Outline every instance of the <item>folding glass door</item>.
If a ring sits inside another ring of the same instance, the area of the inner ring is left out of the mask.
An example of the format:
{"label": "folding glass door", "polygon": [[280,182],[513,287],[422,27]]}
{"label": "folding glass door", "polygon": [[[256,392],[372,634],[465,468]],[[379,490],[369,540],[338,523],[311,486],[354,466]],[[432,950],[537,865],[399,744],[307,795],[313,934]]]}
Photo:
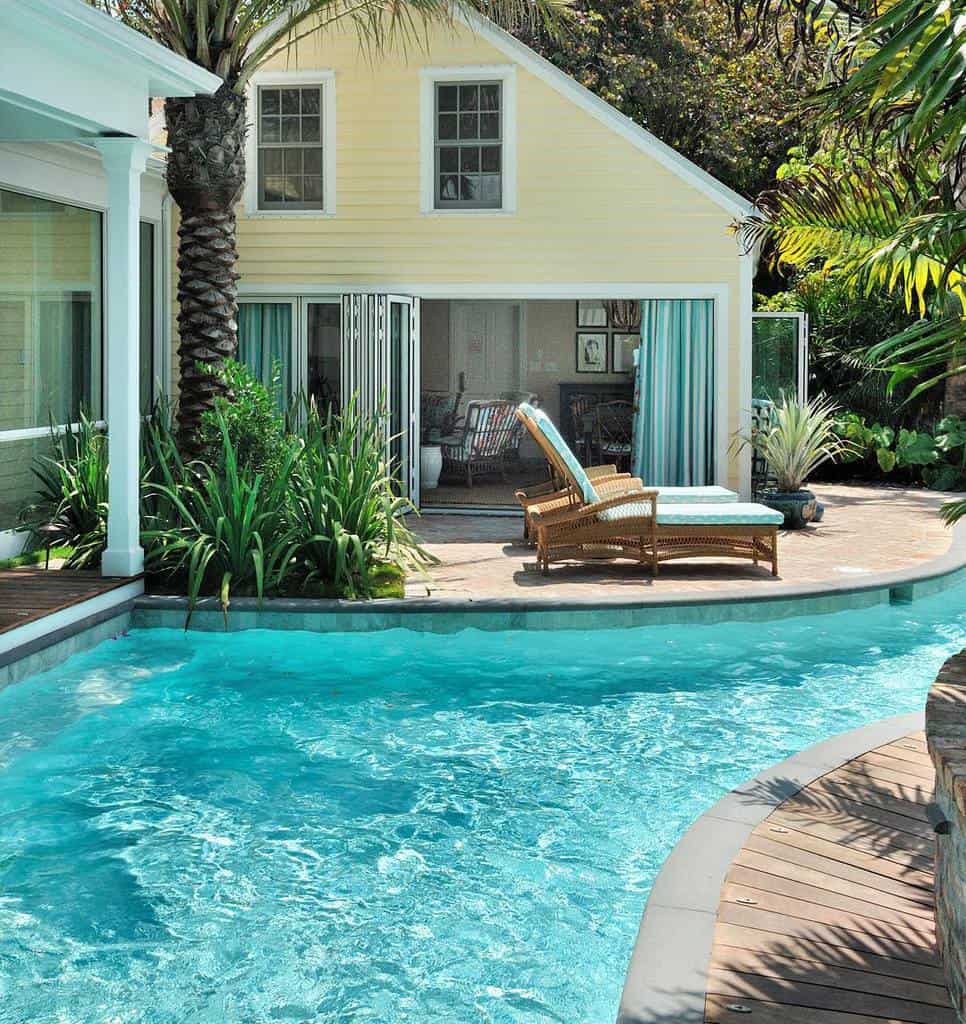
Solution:
{"label": "folding glass door", "polygon": [[386,454],[398,475],[403,493],[418,504],[419,448],[419,300],[413,297],[385,294],[343,294],[342,299],[341,348],[341,388],[343,396],[354,395],[359,413],[367,419],[379,418],[384,426]]}

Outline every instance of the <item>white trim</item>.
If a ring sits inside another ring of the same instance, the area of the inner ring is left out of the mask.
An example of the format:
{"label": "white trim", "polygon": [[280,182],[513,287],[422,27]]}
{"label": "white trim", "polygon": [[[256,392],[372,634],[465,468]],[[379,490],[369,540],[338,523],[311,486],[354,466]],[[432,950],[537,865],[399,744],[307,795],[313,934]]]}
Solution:
{"label": "white trim", "polygon": [[[752,408],[752,334],[753,282],[756,266],[756,256],[751,252],[740,255],[739,295],[738,360],[737,371],[739,375],[738,404],[738,431],[741,436],[750,437]],[[743,501],[751,500],[752,486],[752,457],[749,447],[744,445],[738,455],[738,489]]]}
{"label": "white trim", "polygon": [[84,601],[11,629],[0,635],[0,655],[24,644],[30,643],[91,616],[122,605],[144,593],[144,579],[135,579],[128,583]]}
{"label": "white trim", "polygon": [[345,293],[408,294],[427,299],[554,299],[618,299],[632,296],[639,299],[654,298],[717,298],[728,293],[729,285],[722,282],[676,282],[660,283],[622,282],[522,283],[516,284],[492,283],[389,282],[376,284],[342,283],[291,283],[248,282],[243,280],[239,282],[239,295],[264,296],[337,296]]}
{"label": "white trim", "polygon": [[[102,58],[116,65],[120,60],[125,66],[124,71],[137,73],[141,83],[146,78],[152,96],[190,96],[199,93],[214,93],[222,84],[222,79],[155,42],[107,14],[77,0],[5,0],[21,7],[24,17],[36,21],[45,20],[54,38],[69,37],[76,51],[95,61]],[[117,67],[118,77],[123,72]]]}
{"label": "white trim", "polygon": [[534,51],[481,15],[461,4],[453,7],[455,18],[539,79],[662,165],[731,214],[742,218],[753,211],[753,204],[577,82]]}
{"label": "white trim", "polygon": [[[57,424],[50,426],[9,429],[0,431],[0,444],[29,440],[54,435],[60,436],[69,430],[76,433],[81,426],[77,422],[68,424]],[[94,422],[93,426],[103,430],[106,426],[106,421],[99,420]]]}
{"label": "white trim", "polygon": [[[425,215],[438,216],[499,216],[511,215],[517,213],[517,103],[516,68],[512,65],[423,66],[420,70],[419,117],[419,192],[420,212]],[[436,209],[435,202],[435,84],[439,81],[499,81],[502,86],[502,206],[494,209],[462,209],[456,208]]]}
{"label": "white trim", "polygon": [[[245,88],[252,125],[246,139],[246,181],[244,195],[244,209],[249,218],[331,218],[337,215],[337,125],[336,72],[332,69],[310,70],[284,71],[267,70],[254,74]],[[262,86],[281,86],[285,85],[319,85],[322,89],[323,204],[322,210],[261,210],[258,206],[257,152],[258,148],[257,89]]]}

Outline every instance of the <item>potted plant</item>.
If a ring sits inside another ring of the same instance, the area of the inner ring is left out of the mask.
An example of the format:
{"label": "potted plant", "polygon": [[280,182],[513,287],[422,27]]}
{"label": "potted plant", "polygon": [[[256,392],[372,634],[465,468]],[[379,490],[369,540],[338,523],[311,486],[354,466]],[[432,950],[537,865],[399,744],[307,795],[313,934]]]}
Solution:
{"label": "potted plant", "polygon": [[783,394],[770,416],[748,436],[739,438],[740,446],[750,445],[766,463],[769,481],[775,481],[760,497],[764,504],[785,514],[785,528],[799,529],[818,518],[818,503],[813,493],[805,488],[809,476],[823,463],[853,452],[853,443],[836,434],[834,416],[837,408],[833,402],[822,397],[803,402]]}

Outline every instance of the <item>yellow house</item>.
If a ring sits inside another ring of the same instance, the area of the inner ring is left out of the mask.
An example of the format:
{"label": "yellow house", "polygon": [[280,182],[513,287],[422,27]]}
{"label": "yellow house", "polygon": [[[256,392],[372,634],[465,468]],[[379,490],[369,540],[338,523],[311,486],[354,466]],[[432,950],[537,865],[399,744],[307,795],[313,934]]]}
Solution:
{"label": "yellow house", "polygon": [[[505,505],[534,454],[518,437],[488,437],[506,426],[496,402],[532,397],[543,406],[575,444],[620,459],[621,412],[626,406],[612,406],[597,423],[594,410],[604,403],[633,401],[633,351],[641,341],[640,310],[645,307],[645,333],[660,322],[694,335],[692,351],[707,364],[675,369],[652,357],[637,402],[645,414],[663,403],[660,448],[684,444],[684,460],[663,483],[726,483],[748,494],[750,470],[747,458],[729,456],[729,441],[751,407],[751,255],[743,254],[729,226],[751,208],[748,202],[572,80],[526,46],[482,18],[433,27],[423,45],[369,59],[351,30],[311,34],[256,75],[251,84],[247,190],[238,220],[240,357],[267,378],[277,363],[287,390],[303,390],[337,404],[356,391],[366,411],[385,401],[401,439],[395,447],[412,493],[424,507]],[[431,487],[442,456],[443,483]]]}

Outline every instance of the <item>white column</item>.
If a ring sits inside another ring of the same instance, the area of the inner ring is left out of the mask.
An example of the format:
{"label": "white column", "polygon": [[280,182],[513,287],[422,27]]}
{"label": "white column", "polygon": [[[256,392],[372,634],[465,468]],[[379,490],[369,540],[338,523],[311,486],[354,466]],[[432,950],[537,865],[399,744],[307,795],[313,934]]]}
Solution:
{"label": "white column", "polygon": [[143,570],[143,550],[140,545],[139,500],[140,425],[139,390],[139,225],[141,176],[153,147],[139,139],[131,137],[100,138],[93,142],[101,154],[108,186],[107,237],[105,275],[106,291],[106,399],[110,472],[107,548],[102,558],[102,576],[135,576]]}

